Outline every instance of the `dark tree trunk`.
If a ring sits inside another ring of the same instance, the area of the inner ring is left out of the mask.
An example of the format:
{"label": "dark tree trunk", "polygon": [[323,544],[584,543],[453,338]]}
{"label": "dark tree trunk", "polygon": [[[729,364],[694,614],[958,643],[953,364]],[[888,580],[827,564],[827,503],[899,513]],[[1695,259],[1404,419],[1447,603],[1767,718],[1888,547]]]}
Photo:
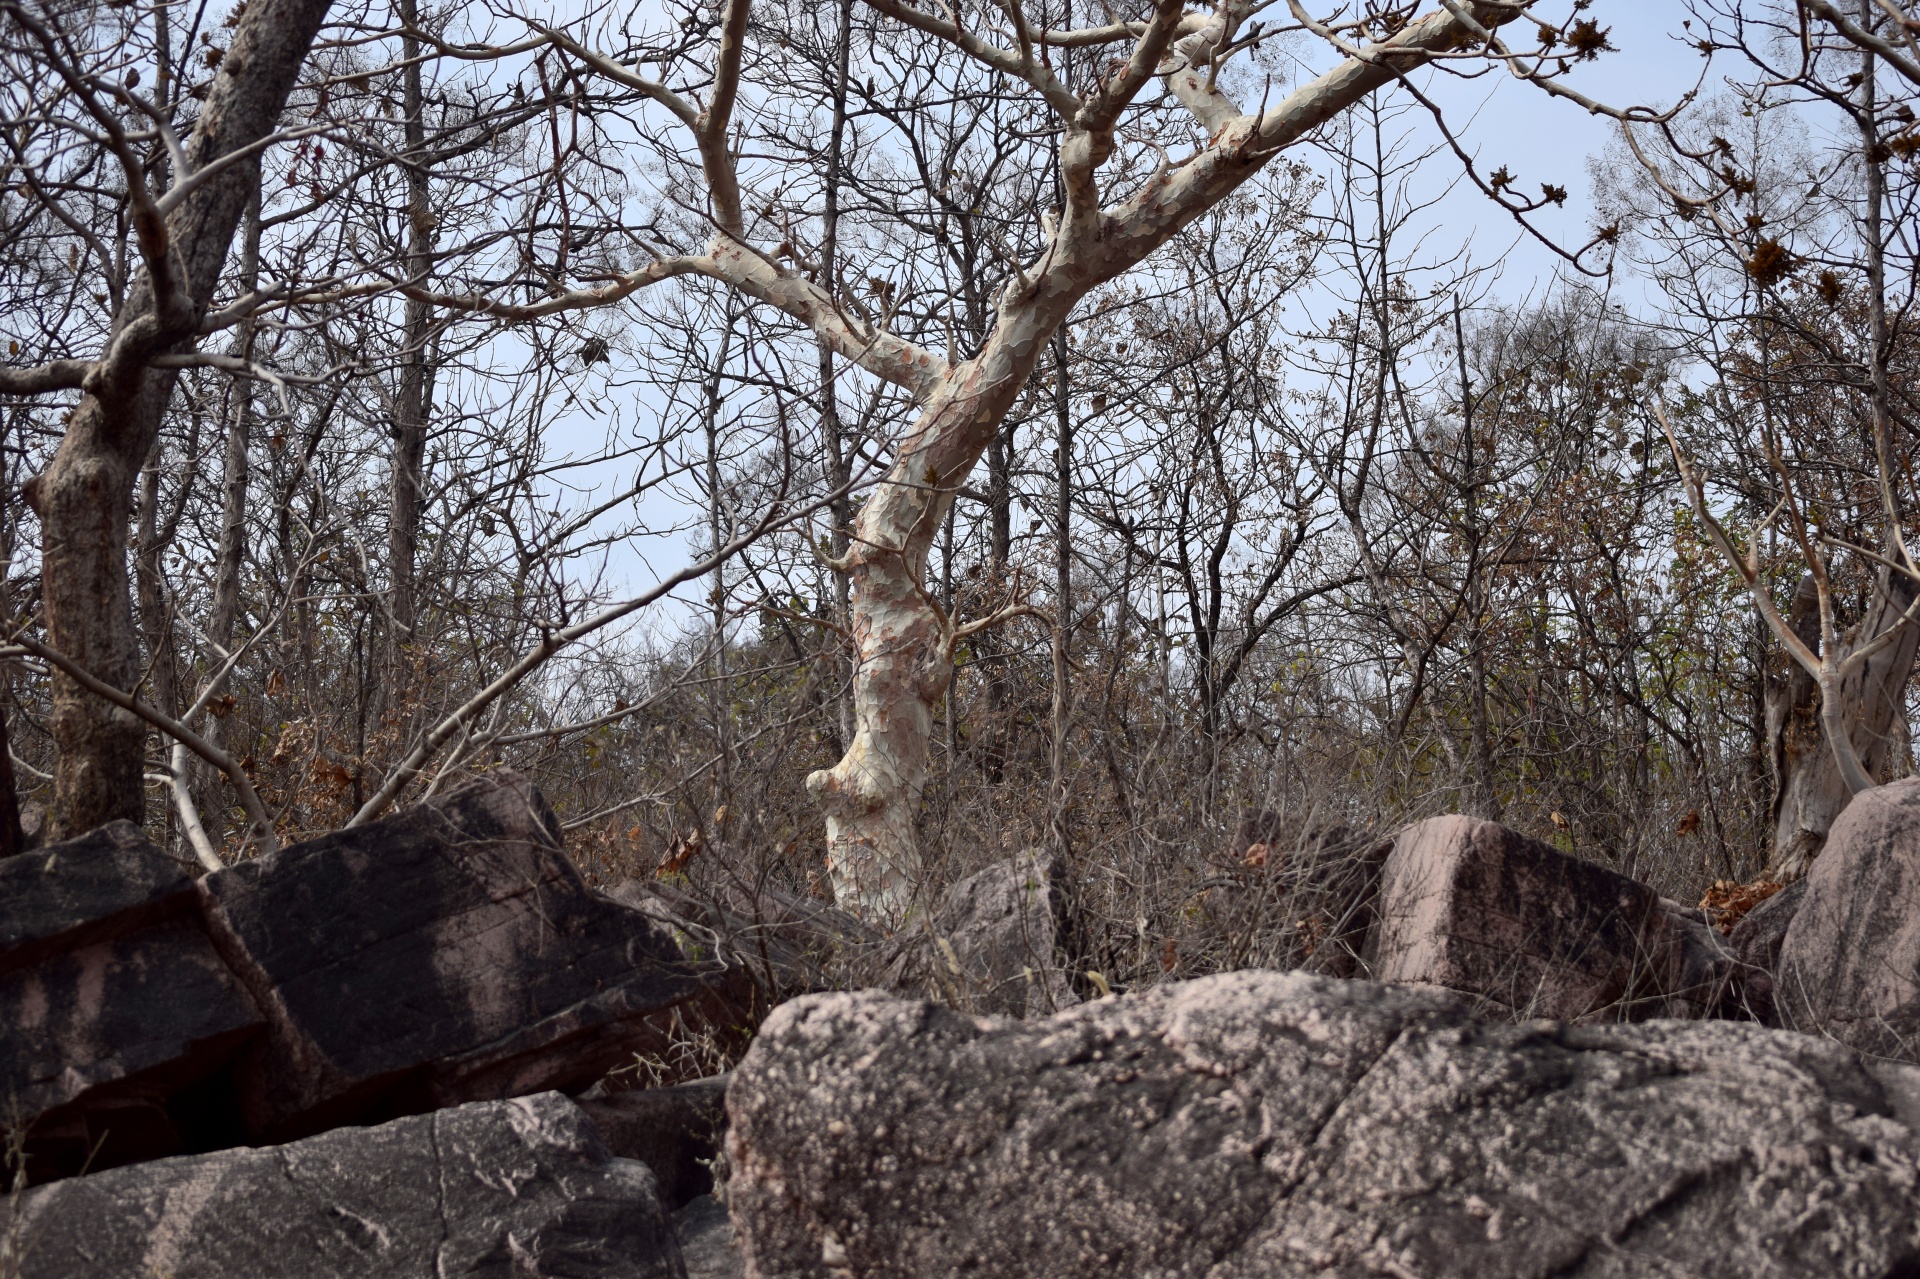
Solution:
{"label": "dark tree trunk", "polygon": [[[403,679],[399,645],[412,643],[419,616],[415,577],[424,495],[424,473],[428,425],[428,365],[426,349],[432,317],[428,303],[409,297],[404,306],[401,362],[393,435],[389,533],[390,604],[395,630],[395,659],[389,678]],[[407,147],[408,231],[406,270],[409,280],[420,281],[431,269],[433,218],[425,156],[424,102],[419,40],[411,34],[403,37],[403,116]],[[419,23],[415,0],[400,0],[399,16],[410,32]]]}
{"label": "dark tree trunk", "polygon": [[25,840],[22,830],[4,708],[0,708],[0,858],[10,857],[24,850]]}
{"label": "dark tree trunk", "polygon": [[[134,483],[157,438],[178,374],[147,367],[152,356],[191,349],[195,330],[215,290],[242,212],[258,187],[259,165],[251,160],[233,164],[198,188],[166,221],[164,239],[186,294],[164,307],[144,272],[117,316],[111,350],[90,375],[61,444],[37,487],[43,521],[44,612],[49,643],[102,679],[130,690],[138,678],[139,654],[127,573],[128,534]],[[187,148],[188,163],[196,169],[269,135],[329,7],[329,0],[252,0],[236,29]],[[52,729],[57,751],[54,797],[47,823],[48,841],[69,837],[116,818],[144,821],[144,722],[54,675]]]}

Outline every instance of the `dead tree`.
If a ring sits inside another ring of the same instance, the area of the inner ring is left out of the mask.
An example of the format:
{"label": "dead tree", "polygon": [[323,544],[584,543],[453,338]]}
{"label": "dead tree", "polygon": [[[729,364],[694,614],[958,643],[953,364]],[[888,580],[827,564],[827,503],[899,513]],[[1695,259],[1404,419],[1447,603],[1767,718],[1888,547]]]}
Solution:
{"label": "dead tree", "polygon": [[[722,10],[707,84],[698,99],[600,53],[562,30],[539,29],[586,68],[647,98],[689,131],[698,154],[712,236],[701,251],[661,256],[609,284],[519,305],[488,297],[430,296],[432,304],[527,320],[563,310],[605,304],[671,278],[703,277],[739,291],[803,324],[845,360],[912,396],[919,415],[893,446],[890,468],[857,513],[847,552],[831,565],[851,581],[851,627],[856,653],[853,739],[840,763],[807,779],[827,821],[830,864],[840,899],[877,916],[897,918],[909,908],[918,875],[914,822],[927,771],[934,710],[950,681],[955,644],[1025,605],[964,622],[948,615],[924,584],[928,558],[956,492],[991,445],[1059,326],[1087,293],[1129,271],[1297,142],[1371,93],[1434,59],[1493,57],[1525,78],[1551,78],[1544,50],[1516,56],[1493,33],[1528,7],[1499,3],[1453,4],[1417,20],[1409,7],[1335,28],[1295,15],[1339,50],[1344,60],[1280,100],[1250,109],[1229,93],[1225,67],[1260,38],[1248,0],[1229,0],[1210,13],[1188,13],[1178,0],[1163,0],[1140,19],[1084,28],[1041,28],[1016,4],[1006,6],[1004,31],[895,0],[868,0],[869,9],[898,32],[917,33],[932,57],[955,58],[1020,89],[1055,131],[1063,204],[1042,217],[1043,246],[1037,258],[1017,265],[995,304],[992,330],[976,355],[954,362],[892,331],[890,306],[871,311],[811,266],[790,238],[775,247],[759,242],[781,228],[766,197],[750,190],[732,143],[749,41],[749,0],[728,0]],[[1178,161],[1159,142],[1195,125],[1207,140]],[[1093,72],[1071,83],[1059,70],[1069,49]],[[1177,106],[1136,102],[1157,79]]]}

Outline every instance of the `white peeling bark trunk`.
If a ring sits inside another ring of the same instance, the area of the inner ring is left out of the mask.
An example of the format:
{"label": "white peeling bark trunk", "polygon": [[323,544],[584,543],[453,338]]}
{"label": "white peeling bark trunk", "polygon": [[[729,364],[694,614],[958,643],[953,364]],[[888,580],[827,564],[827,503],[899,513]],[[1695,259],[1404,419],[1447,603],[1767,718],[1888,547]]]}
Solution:
{"label": "white peeling bark trunk", "polygon": [[833,768],[812,773],[806,783],[826,817],[829,869],[837,901],[871,919],[898,924],[911,912],[922,875],[914,824],[927,777],[934,710],[951,681],[954,625],[922,585],[930,549],[958,487],[988,447],[1055,329],[1072,305],[1073,296],[1033,298],[1003,312],[985,351],[950,372],[902,443],[894,465],[860,510],[844,565],[851,582],[850,618],[856,657],[853,736],[847,752]]}
{"label": "white peeling bark trunk", "polygon": [[[1769,708],[1776,764],[1774,852],[1769,876],[1786,882],[1802,877],[1821,850],[1834,821],[1850,802],[1856,788],[1849,785],[1830,745],[1843,732],[1868,779],[1876,781],[1884,770],[1920,642],[1920,624],[1912,624],[1893,642],[1844,674],[1833,691],[1806,687],[1812,680],[1795,678],[1780,698],[1781,706]],[[1864,617],[1845,651],[1854,651],[1895,624],[1914,601],[1914,590],[1904,578],[1881,571]]]}

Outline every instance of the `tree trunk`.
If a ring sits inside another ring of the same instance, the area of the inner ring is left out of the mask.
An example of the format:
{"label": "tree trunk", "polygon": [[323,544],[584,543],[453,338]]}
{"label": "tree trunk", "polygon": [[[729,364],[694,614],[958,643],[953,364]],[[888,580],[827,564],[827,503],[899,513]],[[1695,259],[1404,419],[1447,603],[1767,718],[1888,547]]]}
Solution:
{"label": "tree trunk", "polygon": [[[1021,273],[1003,294],[994,327],[979,355],[930,379],[936,357],[885,346],[891,336],[880,331],[864,356],[889,369],[888,378],[925,396],[921,414],[898,447],[892,469],[861,508],[843,567],[851,579],[851,622],[856,658],[854,739],[839,764],[811,774],[806,783],[827,817],[829,869],[841,902],[890,923],[906,918],[921,880],[914,825],[927,774],[933,709],[950,683],[956,628],[922,584],[931,546],[958,487],[988,448],[1052,335],[1080,298],[1146,258],[1299,138],[1437,51],[1453,49],[1469,38],[1469,22],[1499,26],[1519,13],[1504,6],[1444,10],[1399,29],[1380,52],[1343,63],[1257,115],[1243,115],[1200,68],[1225,50],[1248,6],[1227,6],[1177,47],[1188,68],[1168,78],[1169,87],[1212,132],[1213,143],[1174,173],[1157,177],[1111,212],[1100,208],[1094,173],[1113,151],[1113,124],[1124,96],[1079,111],[1061,143],[1060,167],[1066,198],[1061,225],[1038,279]],[[738,190],[724,131],[733,103],[730,86],[698,120],[720,227],[739,235]],[[818,327],[835,324],[814,297],[768,276],[765,260],[715,240],[705,269],[770,296],[792,295],[794,311]],[[745,30],[744,9],[728,8],[740,32]]]}
{"label": "tree trunk", "polygon": [[[987,677],[987,732],[981,755],[982,770],[989,784],[998,785],[1004,780],[1006,764],[1013,748],[1013,698],[1010,674],[1010,655],[996,637],[983,635],[976,647]],[[988,450],[988,487],[989,524],[987,584],[996,591],[1011,583],[1013,427],[1005,423],[995,433]]]}
{"label": "tree trunk", "polygon": [[1467,564],[1466,605],[1468,612],[1471,736],[1473,771],[1473,814],[1489,821],[1501,822],[1502,814],[1496,786],[1496,774],[1488,712],[1487,623],[1488,594],[1483,553],[1484,532],[1478,515],[1482,460],[1476,457],[1477,438],[1473,412],[1474,401],[1468,374],[1461,307],[1457,296],[1452,307],[1462,418],[1461,472]]}
{"label": "tree trunk", "polygon": [[[188,350],[219,279],[237,224],[260,179],[257,159],[233,163],[194,191],[164,223],[164,245],[187,295],[163,308],[148,274],[142,272],[116,319],[110,352],[93,369],[56,454],[37,484],[43,522],[44,615],[50,644],[99,677],[125,690],[136,686],[139,655],[126,570],[133,482],[154,445],[178,372],[147,368],[150,358],[170,350]],[[253,144],[271,131],[329,6],[329,0],[253,0],[239,22],[186,151],[193,169]],[[52,728],[57,754],[54,795],[47,823],[47,841],[64,839],[116,818],[144,821],[143,721],[54,674]]]}
{"label": "tree trunk", "polygon": [[[404,305],[400,375],[395,404],[390,489],[389,546],[390,605],[395,632],[391,679],[402,679],[399,646],[412,643],[418,618],[415,572],[423,499],[427,422],[427,343],[432,310],[427,302],[409,296]],[[419,40],[411,34],[403,36],[403,117],[407,147],[408,235],[406,270],[409,280],[421,281],[431,268],[432,217],[425,157],[424,109]],[[397,12],[410,32],[419,23],[415,0],[400,0]]]}
{"label": "tree trunk", "polygon": [[951,679],[952,624],[922,586],[930,550],[958,486],[984,453],[1074,297],[1053,294],[1005,315],[979,357],[952,371],[901,443],[895,462],[859,512],[845,565],[852,581],[850,608],[857,667],[854,688],[854,736],[846,754],[832,769],[815,771],[806,782],[826,816],[829,867],[838,901],[873,918],[896,923],[906,918],[921,876],[914,825],[928,771],[933,714]]}
{"label": "tree trunk", "polygon": [[1056,330],[1053,341],[1056,380],[1054,397],[1056,418],[1055,617],[1052,640],[1053,687],[1049,763],[1050,793],[1049,813],[1054,847],[1063,858],[1071,853],[1068,820],[1067,750],[1073,694],[1070,659],[1073,618],[1071,512],[1073,426],[1071,421],[1067,331],[1064,325]]}
{"label": "tree trunk", "polygon": [[[1852,798],[1821,727],[1822,709],[1815,680],[1796,665],[1791,675],[1769,690],[1767,717],[1775,780],[1773,857],[1768,876],[1788,881],[1802,877],[1822,848],[1833,823]],[[1900,637],[1851,672],[1841,685],[1840,719],[1850,726],[1849,737],[1868,775],[1877,779],[1885,769],[1898,715],[1904,714],[1904,695],[1920,642],[1920,625],[1908,625]],[[1916,589],[1906,577],[1880,572],[1861,623],[1845,642],[1849,650],[1866,643],[1886,629],[1912,605]],[[1817,651],[1819,635],[1815,589],[1809,574],[1799,586],[1788,621],[1804,642]]]}
{"label": "tree trunk", "polygon": [[[851,33],[851,0],[839,0],[834,55],[833,111],[825,184],[820,276],[831,290],[836,280],[840,189],[842,183]],[[828,485],[836,492],[846,488],[850,478],[844,427],[839,414],[832,344],[822,339],[818,345],[823,453]],[[842,656],[835,656],[837,717],[836,749],[844,751],[853,734],[851,669]],[[844,492],[829,504],[829,551],[834,558],[845,557],[855,504]],[[850,601],[847,578],[832,573],[833,622],[847,625]]]}

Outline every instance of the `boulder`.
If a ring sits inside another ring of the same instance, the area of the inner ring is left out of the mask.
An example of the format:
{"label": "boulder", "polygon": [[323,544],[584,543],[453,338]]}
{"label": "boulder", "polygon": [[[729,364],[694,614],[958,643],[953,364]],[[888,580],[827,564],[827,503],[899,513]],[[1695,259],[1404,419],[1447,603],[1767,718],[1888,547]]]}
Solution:
{"label": "boulder", "polygon": [[1365,947],[1365,970],[1376,980],[1436,985],[1471,996],[1489,1013],[1574,1020],[1621,1020],[1710,1014],[1737,1006],[1732,956],[1699,912],[1663,901],[1653,889],[1616,872],[1558,851],[1489,821],[1450,815],[1420,822],[1400,832],[1382,870],[1375,925]]}
{"label": "boulder", "polygon": [[1806,891],[1806,879],[1790,884],[1753,907],[1734,925],[1728,937],[1728,946],[1741,966],[1744,1002],[1753,1019],[1768,1025],[1780,1025],[1774,996],[1775,976],[1784,939]]}
{"label": "boulder", "polygon": [[577,1103],[587,1113],[614,1154],[646,1163],[656,1176],[662,1201],[672,1211],[713,1190],[712,1161],[717,1157],[725,1124],[725,1099],[728,1077],[724,1075],[669,1087],[638,1089],[581,1097]]}
{"label": "boulder", "polygon": [[178,1094],[225,1067],[264,1024],[256,1008],[219,958],[197,919],[194,879],[188,869],[148,842],[130,822],[116,822],[78,838],[0,861],[0,1026],[0,1101],[12,1109],[0,1126],[22,1126],[28,1174],[36,1182],[198,1148],[210,1140],[204,1108],[169,1106]]}
{"label": "boulder", "polygon": [[667,935],[642,915],[591,891],[561,851],[558,822],[528,781],[502,772],[385,821],[333,833],[215,873],[199,882],[214,943],[267,1017],[268,1032],[235,1070],[248,1129],[259,1139],[288,1140],[347,1122],[367,1122],[464,1102],[580,1088],[662,1039],[665,1015],[706,988]]}
{"label": "boulder", "polygon": [[955,1006],[979,1012],[1018,1016],[1043,1016],[1079,1002],[1069,979],[1078,938],[1061,868],[1053,855],[1030,851],[989,866],[951,885],[930,925],[930,947],[923,953],[934,989]]}
{"label": "boulder", "polygon": [[687,1279],[745,1279],[744,1262],[735,1244],[735,1238],[726,1207],[712,1195],[701,1195],[675,1214],[674,1221],[687,1271]]}
{"label": "boulder", "polygon": [[1805,878],[1806,888],[1780,944],[1775,999],[1782,1024],[1834,1037],[1866,1054],[1920,1062],[1920,779],[1908,779],[1857,795],[1835,821],[1826,843]]}
{"label": "boulder", "polygon": [[807,996],[774,1012],[737,1071],[730,1089],[728,1206],[749,1273],[763,1279],[839,1276],[1220,1279],[1393,1276],[1439,1279],[1800,1278],[1822,1274],[1891,1279],[1920,1272],[1920,1135],[1898,1113],[1918,1071],[1886,1084],[1841,1045],[1744,1023],[1698,1022],[1581,1026],[1482,1020],[1450,993],[1248,970],[1101,1000],[1037,1022],[987,1018],[872,992]]}
{"label": "boulder", "polygon": [[130,821],[116,821],[72,840],[0,860],[0,976],[34,964],[49,957],[120,936],[153,921],[190,912],[195,902],[192,867],[164,854]]}
{"label": "boulder", "polygon": [[557,1093],[507,1101],[473,1104],[369,1128],[349,1128],[272,1149],[243,1149],[172,1159],[86,1176],[28,1192],[18,1204],[6,1244],[17,1250],[13,1268],[0,1270],[21,1279],[388,1279],[565,1276],[569,1279],[681,1279],[684,1273],[675,1236],[644,1165],[611,1156],[579,1109]]}

